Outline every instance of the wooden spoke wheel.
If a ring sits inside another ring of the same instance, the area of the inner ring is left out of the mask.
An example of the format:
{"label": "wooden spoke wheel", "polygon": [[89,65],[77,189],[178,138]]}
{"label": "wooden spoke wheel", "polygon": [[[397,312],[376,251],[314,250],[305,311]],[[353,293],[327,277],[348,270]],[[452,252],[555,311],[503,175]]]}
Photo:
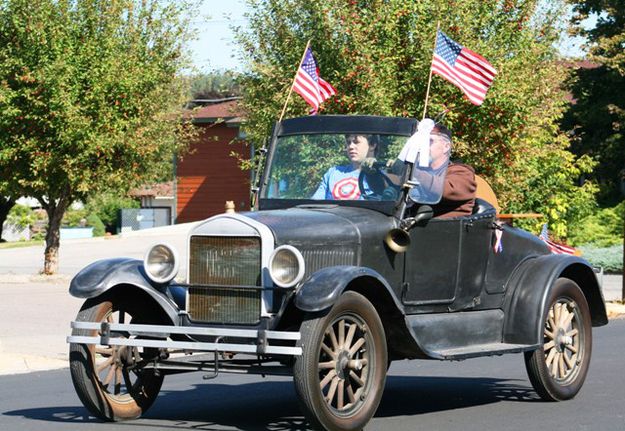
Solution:
{"label": "wooden spoke wheel", "polygon": [[[151,370],[141,370],[141,364],[148,358],[155,357],[159,351],[125,346],[108,346],[77,344],[70,344],[70,371],[76,392],[86,408],[95,416],[101,419],[111,421],[133,419],[138,417],[149,408],[158,395],[164,378]],[[124,323],[139,320],[146,323],[150,320],[145,318],[145,312],[129,310],[110,301],[95,302],[88,300],[77,316],[77,321]],[[96,336],[98,331],[74,330],[73,335]]]}
{"label": "wooden spoke wheel", "polygon": [[346,292],[326,315],[305,321],[301,327],[303,355],[296,360],[294,371],[295,384],[305,414],[313,426],[321,429],[336,430],[358,430],[363,428],[373,415],[379,404],[383,390],[386,375],[387,361],[386,340],[382,324],[374,308],[368,300],[358,293]]}
{"label": "wooden spoke wheel", "polygon": [[526,367],[533,386],[542,399],[556,401],[573,398],[581,388],[585,379],[590,360],[592,343],[591,336],[591,319],[586,299],[578,285],[569,279],[561,278],[554,285],[547,308],[544,314],[544,334],[543,345],[537,350],[525,353]]}

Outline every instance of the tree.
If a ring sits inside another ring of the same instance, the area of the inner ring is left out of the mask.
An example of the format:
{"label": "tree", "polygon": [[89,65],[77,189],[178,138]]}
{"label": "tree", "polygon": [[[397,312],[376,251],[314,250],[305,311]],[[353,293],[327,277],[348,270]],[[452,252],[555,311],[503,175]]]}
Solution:
{"label": "tree", "polygon": [[2,0],[0,4],[0,181],[5,181],[20,195],[35,197],[48,214],[44,274],[55,273],[58,264],[59,228],[64,213],[74,199],[84,200],[90,195],[103,189],[126,190],[139,182],[148,181],[170,166],[173,154],[192,135],[192,127],[181,119],[186,87],[177,77],[187,62],[184,45],[190,36],[186,14],[187,2],[112,0]]}
{"label": "tree", "polygon": [[227,71],[215,71],[196,75],[191,78],[191,93],[192,99],[217,99],[240,96],[241,91],[236,80],[238,74],[236,72],[225,70]]}
{"label": "tree", "polygon": [[[622,199],[619,188],[619,172],[625,168],[625,56],[623,48],[625,44],[625,0],[590,0],[588,1],[570,1],[575,12],[572,21],[574,33],[587,39],[591,64],[576,69],[570,82],[570,87],[575,102],[563,120],[563,128],[570,130],[573,136],[573,151],[577,154],[587,154],[599,161],[593,175],[601,184],[600,203],[611,206]],[[597,18],[596,25],[590,29],[585,26],[585,19],[593,15]]]}
{"label": "tree", "polygon": [[[572,158],[567,137],[557,128],[565,105],[563,66],[557,60],[553,44],[559,38],[560,8],[550,8],[542,2],[522,0],[401,1],[397,0],[322,0],[315,2],[300,0],[249,0],[248,26],[235,29],[247,71],[241,78],[244,110],[248,113],[246,131],[252,141],[263,142],[279,114],[307,40],[310,39],[323,77],[337,88],[338,96],[324,103],[322,113],[353,113],[421,117],[423,109],[437,21],[441,19],[441,27],[450,37],[486,57],[499,70],[495,82],[481,108],[471,105],[454,86],[437,77],[433,78],[428,112],[431,117],[449,108],[445,121],[455,130],[455,154],[474,166],[493,186],[506,211],[536,211],[547,215],[553,231],[560,237],[566,237],[566,221],[585,215],[593,202],[594,184],[576,185],[577,177],[593,167],[589,158]],[[287,116],[301,115],[307,111],[306,105],[296,97],[287,109]]]}
{"label": "tree", "polygon": [[12,197],[7,197],[0,195],[0,242],[2,242],[2,234],[3,228],[2,230],[3,225],[6,220],[9,213],[15,204],[15,199]]}

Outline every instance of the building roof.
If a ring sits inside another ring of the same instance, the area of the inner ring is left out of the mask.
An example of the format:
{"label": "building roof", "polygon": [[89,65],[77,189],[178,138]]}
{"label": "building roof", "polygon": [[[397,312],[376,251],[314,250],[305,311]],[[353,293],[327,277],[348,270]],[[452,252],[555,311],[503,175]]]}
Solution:
{"label": "building roof", "polygon": [[193,110],[190,115],[196,123],[213,123],[221,119],[230,125],[237,125],[241,123],[245,116],[238,100],[229,100],[225,101],[219,101],[215,103],[209,103]]}
{"label": "building roof", "polygon": [[130,190],[128,194],[133,197],[139,197],[137,198],[145,197],[168,198],[174,198],[174,190],[173,181],[168,181],[170,182],[158,183],[149,185],[145,185],[139,188]]}

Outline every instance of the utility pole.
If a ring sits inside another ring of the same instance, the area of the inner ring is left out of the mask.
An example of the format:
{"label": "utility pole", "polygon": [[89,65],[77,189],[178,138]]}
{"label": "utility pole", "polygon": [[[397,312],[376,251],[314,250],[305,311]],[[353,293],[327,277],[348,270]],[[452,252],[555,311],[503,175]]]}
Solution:
{"label": "utility pole", "polygon": [[[622,293],[621,300],[625,302],[625,205],[623,210],[624,214],[622,214],[623,218],[623,270],[621,275],[622,281]],[[620,184],[621,192],[625,198],[625,168],[620,171]]]}

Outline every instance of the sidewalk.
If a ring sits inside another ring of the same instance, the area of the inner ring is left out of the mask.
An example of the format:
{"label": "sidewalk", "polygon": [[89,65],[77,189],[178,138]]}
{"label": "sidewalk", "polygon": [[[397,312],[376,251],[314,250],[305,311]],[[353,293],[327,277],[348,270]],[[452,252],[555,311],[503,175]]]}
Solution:
{"label": "sidewalk", "polygon": [[69,282],[78,271],[96,260],[123,256],[142,259],[149,246],[157,242],[166,242],[177,248],[181,261],[180,274],[185,274],[187,233],[198,223],[189,223],[124,234],[119,236],[69,240],[62,241],[59,254],[59,271],[57,275],[49,277],[38,275],[43,266],[44,246],[38,246],[0,250],[0,320],[0,375],[68,367],[68,346],[65,340],[70,331],[69,322],[74,319],[84,300],[75,298],[68,293]]}

